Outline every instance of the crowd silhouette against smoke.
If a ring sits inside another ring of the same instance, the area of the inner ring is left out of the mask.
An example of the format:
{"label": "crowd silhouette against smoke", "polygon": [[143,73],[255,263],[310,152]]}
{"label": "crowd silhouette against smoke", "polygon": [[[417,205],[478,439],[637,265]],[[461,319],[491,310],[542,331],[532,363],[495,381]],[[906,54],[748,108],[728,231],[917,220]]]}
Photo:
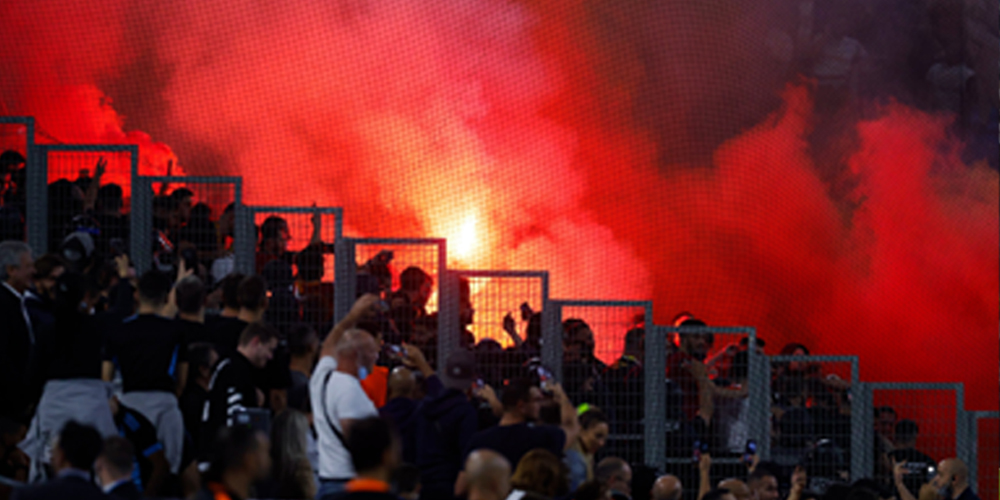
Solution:
{"label": "crowd silhouette against smoke", "polygon": [[[655,323],[667,324],[682,310],[715,325],[752,325],[771,348],[799,341],[815,353],[860,355],[862,379],[878,381],[964,382],[968,408],[996,411],[1000,256],[997,121],[997,3],[984,0],[774,1],[447,0],[235,1],[223,2],[77,1],[8,4],[0,8],[6,27],[0,34],[0,113],[36,117],[38,144],[138,144],[141,173],[155,175],[239,175],[247,204],[345,207],[345,235],[449,238],[449,265],[467,269],[548,269],[554,297],[654,300]],[[122,171],[113,164],[104,179],[132,193]],[[24,138],[1,135],[0,148],[17,150]],[[602,361],[611,365],[622,351],[600,350]]]}

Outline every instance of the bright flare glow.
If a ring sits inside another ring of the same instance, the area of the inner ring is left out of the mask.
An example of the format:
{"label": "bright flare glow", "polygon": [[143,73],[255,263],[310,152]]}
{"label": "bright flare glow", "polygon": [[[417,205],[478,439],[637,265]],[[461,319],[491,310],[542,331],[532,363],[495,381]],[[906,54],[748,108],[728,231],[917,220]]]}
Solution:
{"label": "bright flare glow", "polygon": [[456,257],[463,260],[471,257],[477,246],[477,229],[478,217],[473,213],[466,216],[458,230],[453,236],[448,238],[449,246],[449,251],[453,250]]}

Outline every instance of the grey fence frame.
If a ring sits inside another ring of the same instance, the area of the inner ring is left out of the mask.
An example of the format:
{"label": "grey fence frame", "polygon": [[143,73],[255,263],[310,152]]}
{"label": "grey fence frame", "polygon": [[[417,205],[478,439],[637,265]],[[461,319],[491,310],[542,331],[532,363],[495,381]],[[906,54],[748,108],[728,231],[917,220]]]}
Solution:
{"label": "grey fence frame", "polygon": [[[542,363],[561,381],[563,352],[562,331],[562,311],[564,307],[644,308],[644,324],[647,331],[645,338],[644,381],[644,465],[660,468],[662,464],[659,460],[666,454],[665,431],[665,409],[663,403],[666,397],[665,388],[662,383],[650,383],[655,374],[660,374],[660,382],[665,369],[665,345],[658,335],[649,335],[650,328],[653,324],[653,307],[651,301],[587,300],[549,300],[548,312],[543,310],[542,323],[542,336],[543,342],[541,352]],[[622,436],[610,435],[609,439]]]}
{"label": "grey fence frame", "polygon": [[[547,271],[516,270],[446,270],[441,281],[439,297],[443,297],[446,289],[449,297],[455,296],[455,300],[439,301],[439,326],[445,321],[454,323],[456,329],[460,329],[459,279],[463,277],[469,278],[524,279],[540,279],[542,288],[542,323],[545,324],[545,318],[550,308],[549,287],[549,275]],[[459,337],[455,336],[448,336],[446,340],[449,344],[444,352],[452,352],[459,348]],[[439,357],[439,363],[443,363],[445,357]]]}
{"label": "grey fence frame", "polygon": [[[130,229],[130,256],[137,273],[141,274],[150,269],[152,261],[153,198],[152,183],[189,184],[232,184],[234,191],[235,219],[234,224],[234,247],[237,269],[241,268],[241,259],[237,245],[246,240],[247,236],[239,231],[246,223],[247,214],[242,204],[242,177],[156,176],[140,176],[133,173],[131,185],[132,193]],[[251,254],[250,266],[253,261]]]}
{"label": "grey fence frame", "polygon": [[[358,238],[342,237],[335,243],[335,271],[336,275],[335,286],[335,305],[334,322],[338,322],[348,314],[355,299],[357,270],[356,255],[356,245],[411,246],[438,246],[438,311],[458,307],[457,286],[453,293],[444,286],[447,269],[447,244],[445,238]],[[445,360],[453,347],[457,348],[459,341],[459,324],[458,317],[448,318],[439,314],[438,333],[438,360]],[[453,306],[449,301],[455,301]]]}
{"label": "grey fence frame", "polygon": [[[243,274],[248,275],[256,273],[254,268],[256,249],[256,243],[254,235],[255,215],[259,213],[290,214],[312,214],[318,212],[322,215],[335,215],[334,245],[342,238],[343,224],[343,207],[299,207],[277,206],[242,206],[244,210],[243,224],[237,223],[235,227],[234,249],[236,256],[236,269]],[[236,216],[239,220],[239,204]]]}
{"label": "grey fence frame", "polygon": [[60,145],[35,145],[29,155],[36,158],[28,158],[27,187],[27,198],[26,216],[28,242],[34,251],[43,253],[48,250],[48,152],[71,152],[116,153],[125,152],[130,153],[132,194],[134,200],[135,193],[134,189],[135,180],[138,176],[139,150],[138,145],[80,145],[62,144]]}
{"label": "grey fence frame", "polygon": [[[756,349],[750,348],[748,352],[748,380],[750,405],[749,426],[749,437],[757,442],[759,455],[765,460],[770,458],[770,407],[769,394],[770,366],[766,355],[758,353]],[[756,346],[757,333],[755,327],[718,327],[714,326],[698,327],[659,327],[663,335],[657,335],[663,339],[664,351],[659,352],[659,357],[665,361],[665,339],[669,334],[676,333],[680,335],[711,334],[748,335],[748,346]],[[674,463],[686,463],[691,460],[666,457],[664,452],[661,464]],[[713,458],[713,463],[737,463],[740,458]],[[664,391],[664,382],[662,378],[657,385]],[[649,344],[647,335],[647,359],[649,355]],[[665,365],[661,373],[665,374]],[[660,441],[665,440],[661,436]]]}
{"label": "grey fence frame", "polygon": [[969,473],[969,486],[975,489],[978,488],[978,425],[980,420],[991,419],[997,420],[1000,419],[1000,411],[965,411],[968,422],[967,427],[968,431],[967,436],[968,449],[965,457],[960,457],[966,462]]}
{"label": "grey fence frame", "polygon": [[[37,256],[47,252],[47,170],[43,172],[39,171],[41,165],[38,159],[37,147],[34,142],[35,134],[35,118],[30,116],[0,116],[0,124],[24,125],[26,129],[26,203],[25,211],[26,235],[26,241]],[[39,223],[43,224],[41,229],[34,227]]]}
{"label": "grey fence frame", "polygon": [[862,475],[854,476],[854,466],[852,462],[852,479],[858,477],[873,477],[874,471],[874,458],[870,452],[873,448],[874,430],[874,391],[881,390],[908,391],[927,390],[935,390],[954,391],[956,395],[956,427],[955,444],[956,456],[968,464],[975,456],[971,455],[972,449],[969,443],[970,435],[969,426],[970,420],[965,409],[964,400],[964,384],[960,383],[881,382],[862,382],[853,387],[859,388],[856,392],[852,389],[852,426],[855,425],[854,415],[858,413],[861,424],[861,439],[864,449],[869,451],[860,455],[862,460],[858,467]]}
{"label": "grey fence frame", "polygon": [[[864,429],[871,429],[871,421],[867,425],[862,415],[872,411],[870,403],[868,409],[859,409],[856,405],[857,400],[852,396],[851,419],[851,456],[850,473],[852,478],[864,477],[865,457],[871,455],[871,441],[864,438],[865,434],[871,434]],[[819,355],[805,355],[801,356],[791,355],[776,355],[768,357],[772,367],[774,363],[789,362],[840,363],[851,363],[851,369],[850,383],[852,391],[856,391],[860,381],[859,372],[859,356]],[[771,400],[771,386],[766,383],[767,397],[766,401],[770,404]],[[770,459],[770,453],[765,457]]]}

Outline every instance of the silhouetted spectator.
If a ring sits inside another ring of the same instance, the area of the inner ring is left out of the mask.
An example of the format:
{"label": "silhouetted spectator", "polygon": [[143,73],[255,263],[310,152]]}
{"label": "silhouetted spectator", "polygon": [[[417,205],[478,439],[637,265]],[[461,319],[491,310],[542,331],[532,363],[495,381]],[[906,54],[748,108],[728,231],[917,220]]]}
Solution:
{"label": "silhouetted spectator", "polygon": [[105,500],[109,498],[91,481],[91,471],[95,461],[102,449],[102,437],[94,428],[70,421],[61,430],[52,451],[51,463],[57,476],[46,483],[24,487],[14,492],[12,499],[19,500],[43,500],[64,498],[78,500]]}
{"label": "silhouetted spectator", "polygon": [[211,465],[205,476],[207,485],[196,495],[195,500],[217,500],[224,497],[233,500],[243,500],[251,497],[253,484],[267,477],[271,468],[269,453],[269,441],[263,433],[244,426],[223,428],[211,447],[212,454]]}
{"label": "silhouetted spectator", "polygon": [[400,462],[399,444],[389,422],[381,418],[373,417],[359,420],[352,423],[345,437],[345,444],[350,453],[351,462],[358,475],[345,485],[345,491],[331,496],[331,500],[399,500],[397,496],[391,493],[391,481],[393,472]]}
{"label": "silhouetted spectator", "polygon": [[301,324],[292,328],[288,337],[288,345],[290,360],[289,366],[292,383],[288,390],[288,406],[307,414],[312,413],[309,391],[309,380],[319,354],[320,343],[317,333],[310,325]]}
{"label": "silhouetted spectator", "polygon": [[514,489],[508,497],[509,500],[528,499],[536,499],[540,500],[560,498],[569,492],[568,484],[569,480],[566,466],[559,460],[558,456],[545,449],[534,449],[523,456],[511,478],[511,485]]}
{"label": "silhouetted spectator", "polygon": [[472,353],[462,350],[452,352],[438,373],[426,376],[427,396],[418,409],[413,432],[415,437],[416,465],[420,468],[423,485],[423,495],[427,498],[452,498],[455,484],[463,463],[463,453],[471,444],[473,436],[478,431],[478,418],[476,409],[466,394],[475,381],[476,365]]}
{"label": "silhouetted spectator", "polygon": [[263,321],[268,305],[268,291],[266,281],[259,275],[248,276],[241,279],[235,289],[236,293],[234,297],[230,295],[236,276],[232,275],[223,282],[223,295],[226,308],[223,313],[231,311],[235,305],[237,310],[236,316],[227,315],[215,317],[208,325],[220,354],[224,357],[236,349],[240,336],[249,323]]}
{"label": "silhouetted spectator", "polygon": [[218,363],[210,383],[207,409],[203,423],[202,440],[211,443],[210,436],[215,436],[221,427],[230,427],[234,425],[236,414],[250,409],[263,407],[265,401],[264,394],[254,383],[253,368],[263,368],[271,358],[278,342],[277,333],[274,329],[260,322],[249,323],[241,335],[237,349]]}
{"label": "silhouetted spectator", "polygon": [[595,469],[595,476],[597,481],[607,486],[612,500],[631,500],[632,470],[628,463],[620,458],[614,457],[606,457],[600,461]]}
{"label": "silhouetted spectator", "polygon": [[[503,415],[498,426],[484,430],[474,435],[466,453],[483,448],[495,450],[503,455],[512,463],[519,463],[521,458],[531,450],[538,448],[546,449],[558,456],[576,439],[579,428],[575,409],[559,384],[555,383],[547,386],[560,408],[562,423],[560,427],[542,425],[538,426],[534,424],[539,418],[540,405],[544,398],[540,389],[527,380],[514,380],[505,388],[502,395]],[[460,493],[464,490],[464,478],[460,475],[456,491]]]}
{"label": "silhouetted spectator", "polygon": [[[25,293],[28,289],[35,271],[31,248],[25,243],[18,241],[5,241],[0,244],[0,281],[4,290],[0,290],[0,317],[4,318],[5,326],[0,334],[0,374],[4,381],[26,380],[28,374],[28,368],[35,342],[35,335],[25,303]],[[0,416],[7,416],[18,421],[26,421],[25,412],[29,403],[25,385],[6,383],[0,389]]]}
{"label": "silhouetted spectator", "polygon": [[24,292],[25,306],[29,315],[29,320],[34,330],[40,332],[51,329],[55,323],[54,308],[57,279],[65,272],[66,266],[62,259],[57,254],[46,254],[34,261],[35,273],[32,281],[34,285]]}
{"label": "silhouetted spectator", "polygon": [[302,305],[302,320],[320,331],[324,331],[331,327],[333,320],[334,286],[332,282],[323,282],[325,272],[324,259],[325,249],[323,245],[310,245],[296,255],[295,262],[298,272],[295,286]]}
{"label": "silhouetted spectator", "polygon": [[417,380],[412,370],[404,366],[398,366],[391,371],[388,381],[388,392],[386,404],[379,409],[379,414],[391,422],[400,433],[402,456],[404,461],[408,463],[414,463],[416,456],[416,411],[418,404],[415,398]]}
{"label": "silhouetted spectator", "polygon": [[605,392],[601,385],[601,374],[605,372],[608,367],[596,357],[594,352],[595,344],[593,331],[587,323],[580,319],[571,318],[563,321],[563,376],[566,392],[572,400],[576,401],[596,403],[605,406],[603,401],[594,401],[595,396]]}
{"label": "silhouetted spectator", "polygon": [[183,390],[187,375],[187,341],[175,320],[166,317],[172,309],[169,299],[172,283],[166,275],[154,270],[145,273],[139,281],[139,309],[137,315],[127,319],[109,335],[104,355],[103,379],[110,382],[116,369],[121,373],[123,393],[120,400],[145,416],[157,427],[157,435],[164,448],[172,473],[179,473],[184,437],[183,417],[178,404],[177,396]]}
{"label": "silhouetted spectator", "polygon": [[270,216],[260,225],[260,242],[256,256],[256,264],[255,268],[257,273],[262,273],[266,264],[274,260],[283,260],[290,265],[294,260],[294,255],[288,251],[288,244],[291,238],[287,221],[279,216]]}
{"label": "silhouetted spectator", "polygon": [[205,403],[208,399],[210,383],[216,365],[219,359],[218,353],[210,343],[205,342],[191,343],[188,349],[189,372],[186,387],[179,400],[179,404],[184,419],[185,429],[193,441],[195,450],[200,450],[205,444],[201,435],[202,420]]}
{"label": "silhouetted spectator", "polygon": [[430,275],[418,267],[412,266],[404,270],[400,275],[400,288],[392,294],[390,302],[391,309],[409,309],[414,311],[414,320],[423,317],[427,316],[426,305],[433,291],[433,280]]}
{"label": "silhouetted spectator", "polygon": [[271,445],[272,469],[269,487],[258,492],[260,497],[280,499],[311,499],[315,497],[317,487],[310,462],[307,456],[307,435],[310,431],[308,421],[304,414],[296,410],[288,409],[277,415],[272,425],[271,434]]}
{"label": "silhouetted spectator", "polygon": [[280,260],[274,260],[265,265],[261,275],[268,287],[268,306],[264,317],[265,321],[278,329],[282,334],[286,334],[291,326],[301,321],[299,302],[294,294],[294,286],[293,273],[290,263]]}
{"label": "silhouetted spectator", "polygon": [[906,468],[908,472],[904,477],[903,483],[913,496],[919,496],[920,487],[930,479],[929,469],[936,467],[934,459],[922,452],[916,449],[916,445],[920,427],[913,420],[903,419],[895,424],[895,449],[889,453],[889,458],[895,462],[906,462]]}
{"label": "silhouetted spectator", "polygon": [[397,494],[401,500],[419,500],[420,494],[422,487],[420,480],[420,471],[416,466],[410,463],[403,463],[394,471],[392,483]]}
{"label": "silhouetted spectator", "polygon": [[112,499],[121,500],[137,500],[142,498],[142,494],[133,477],[135,454],[132,444],[125,438],[118,436],[112,436],[104,440],[102,451],[95,463],[95,471],[102,488]]}

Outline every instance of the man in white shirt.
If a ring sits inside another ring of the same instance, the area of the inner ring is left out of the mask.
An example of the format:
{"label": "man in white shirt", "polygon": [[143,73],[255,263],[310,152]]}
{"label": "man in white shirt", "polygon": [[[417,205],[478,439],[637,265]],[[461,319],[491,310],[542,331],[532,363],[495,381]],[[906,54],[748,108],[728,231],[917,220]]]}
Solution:
{"label": "man in white shirt", "polygon": [[356,302],[347,316],[333,328],[322,346],[320,359],[310,379],[310,397],[313,405],[314,425],[318,435],[320,487],[316,498],[322,500],[342,491],[345,484],[355,476],[350,455],[344,444],[344,436],[353,421],[378,415],[377,409],[362,389],[360,382],[370,374],[379,353],[379,348],[373,337],[367,332],[352,328],[360,321],[372,315],[380,299],[374,295],[365,295]]}

